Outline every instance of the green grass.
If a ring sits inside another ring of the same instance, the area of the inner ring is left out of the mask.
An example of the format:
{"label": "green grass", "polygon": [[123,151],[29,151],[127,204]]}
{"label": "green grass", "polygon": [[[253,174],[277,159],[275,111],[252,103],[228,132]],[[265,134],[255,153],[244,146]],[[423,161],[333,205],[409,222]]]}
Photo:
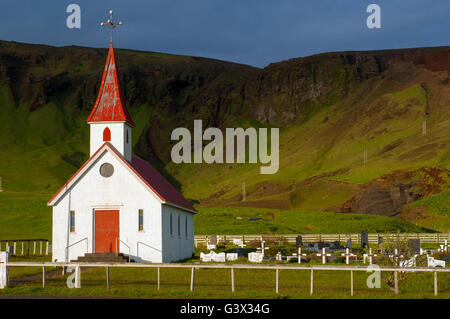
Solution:
{"label": "green grass", "polygon": [[51,240],[51,229],[52,215],[51,208],[46,205],[47,200],[50,198],[49,194],[27,193],[3,192],[0,195],[0,239],[47,239]]}
{"label": "green grass", "polygon": [[[288,233],[357,233],[364,229],[370,232],[426,232],[427,230],[415,225],[398,219],[374,215],[347,214],[326,212],[306,212],[291,210],[282,210],[258,208],[240,207],[216,207],[212,208],[200,208],[195,221],[195,234],[241,234]],[[256,221],[247,220],[252,217],[258,217],[263,219]]]}
{"label": "green grass", "polygon": [[[234,271],[235,281],[235,292],[231,293],[230,271],[225,269],[198,269],[195,274],[194,291],[190,292],[190,269],[161,269],[161,288],[157,291],[157,270],[149,268],[145,269],[138,269],[110,268],[110,289],[106,289],[106,272],[104,268],[82,269],[81,278],[82,289],[70,289],[66,287],[66,281],[67,275],[47,279],[47,285],[44,289],[40,281],[7,288],[0,291],[4,295],[80,296],[142,298],[275,298],[350,298],[350,276],[348,272],[342,271],[314,271],[314,296],[309,295],[310,283],[310,272],[306,270],[279,270],[279,293],[275,294],[275,270],[249,270],[239,269]],[[432,273],[417,273],[411,275],[404,281],[399,283],[400,293],[397,298],[411,298],[415,299],[434,298]],[[382,281],[382,286],[378,289],[370,289],[366,287],[367,274],[363,272],[354,272],[354,298],[395,298],[394,292]],[[439,298],[450,298],[450,277],[448,273],[443,273],[438,275]]]}
{"label": "green grass", "polygon": [[428,211],[432,214],[436,215],[450,218],[450,190],[447,190],[435,195],[433,195],[425,199],[417,201],[411,204],[412,207],[426,206]]}
{"label": "green grass", "polygon": [[417,201],[409,204],[406,209],[410,208],[419,208],[424,207],[425,209],[424,216],[414,221],[417,225],[438,231],[445,232],[450,229],[450,191],[446,190],[438,194],[432,195],[422,200]]}

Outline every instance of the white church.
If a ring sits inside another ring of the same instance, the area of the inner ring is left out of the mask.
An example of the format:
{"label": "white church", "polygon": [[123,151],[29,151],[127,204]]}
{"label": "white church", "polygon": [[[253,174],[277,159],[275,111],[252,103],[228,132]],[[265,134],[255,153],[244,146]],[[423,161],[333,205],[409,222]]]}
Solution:
{"label": "white church", "polygon": [[52,246],[52,259],[56,262],[81,261],[85,258],[104,260],[105,256],[124,256],[138,262],[173,262],[192,257],[194,250],[194,216],[197,212],[191,204],[148,162],[132,154],[132,130],[134,124],[127,110],[119,85],[113,47],[111,42],[97,100],[87,121],[90,126],[90,157],[50,200],[48,205],[53,207]]}

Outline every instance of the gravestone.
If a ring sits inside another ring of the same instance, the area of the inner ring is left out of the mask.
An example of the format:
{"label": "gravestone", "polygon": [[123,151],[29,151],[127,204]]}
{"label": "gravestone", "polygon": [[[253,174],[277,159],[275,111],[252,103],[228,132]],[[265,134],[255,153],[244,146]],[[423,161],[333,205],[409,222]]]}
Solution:
{"label": "gravestone", "polygon": [[330,244],[330,249],[340,249],[341,247],[339,241],[335,241],[331,243]]}
{"label": "gravestone", "polygon": [[379,236],[378,237],[378,245],[381,245],[383,242],[383,237]]}
{"label": "gravestone", "polygon": [[369,246],[368,233],[366,230],[363,230],[361,233],[361,248],[363,248],[363,249]]}
{"label": "gravestone", "polygon": [[352,249],[352,241],[350,236],[348,239],[347,237],[345,248]]}
{"label": "gravestone", "polygon": [[216,253],[212,251],[210,253],[206,254],[205,254],[201,252],[200,255],[200,260],[205,262],[212,261],[221,262],[225,262],[226,258],[226,254],[224,252],[220,253]]}
{"label": "gravestone", "polygon": [[302,236],[297,236],[296,239],[296,245],[297,249],[303,245],[302,240]]}
{"label": "gravestone", "polygon": [[416,254],[420,254],[420,239],[409,239],[408,242],[408,247],[411,252],[411,253]]}
{"label": "gravestone", "polygon": [[3,190],[2,185],[2,177],[0,177],[0,192],[4,191]]}
{"label": "gravestone", "polygon": [[262,262],[263,258],[263,257],[262,253],[254,252],[250,252],[248,255],[248,260],[251,262]]}
{"label": "gravestone", "polygon": [[208,236],[209,244],[216,245],[217,245],[217,235],[210,235],[212,236]]}

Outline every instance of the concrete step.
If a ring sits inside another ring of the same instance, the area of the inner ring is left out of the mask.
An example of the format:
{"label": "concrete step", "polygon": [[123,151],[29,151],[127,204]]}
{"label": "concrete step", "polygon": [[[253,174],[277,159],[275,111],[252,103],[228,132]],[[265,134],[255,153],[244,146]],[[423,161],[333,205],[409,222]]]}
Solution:
{"label": "concrete step", "polygon": [[78,257],[76,260],[72,260],[72,262],[94,262],[115,263],[119,263],[134,262],[134,260],[129,258],[128,256],[124,256],[123,253],[114,253],[108,252],[106,253],[87,253],[83,256]]}

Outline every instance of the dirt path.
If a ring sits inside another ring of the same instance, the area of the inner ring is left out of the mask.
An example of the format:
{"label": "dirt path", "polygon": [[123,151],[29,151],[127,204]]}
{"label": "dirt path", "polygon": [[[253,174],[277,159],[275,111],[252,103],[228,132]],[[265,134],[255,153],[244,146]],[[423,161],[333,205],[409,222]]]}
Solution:
{"label": "dirt path", "polygon": [[[21,284],[39,281],[42,281],[42,273],[39,274],[29,275],[23,277],[11,279],[9,282],[10,287],[11,286],[16,286]],[[47,271],[46,273],[46,277],[47,279],[59,276],[63,275],[62,274],[62,268],[51,271]],[[90,267],[81,267],[81,270],[86,270],[92,268]]]}
{"label": "dirt path", "polygon": [[[16,286],[20,284],[38,281],[42,281],[42,272],[41,274],[37,274],[25,276],[24,277],[16,278],[10,280],[9,283],[10,286]],[[49,272],[46,272],[46,277],[47,279],[55,277],[62,274],[62,270],[61,269],[57,269]]]}

